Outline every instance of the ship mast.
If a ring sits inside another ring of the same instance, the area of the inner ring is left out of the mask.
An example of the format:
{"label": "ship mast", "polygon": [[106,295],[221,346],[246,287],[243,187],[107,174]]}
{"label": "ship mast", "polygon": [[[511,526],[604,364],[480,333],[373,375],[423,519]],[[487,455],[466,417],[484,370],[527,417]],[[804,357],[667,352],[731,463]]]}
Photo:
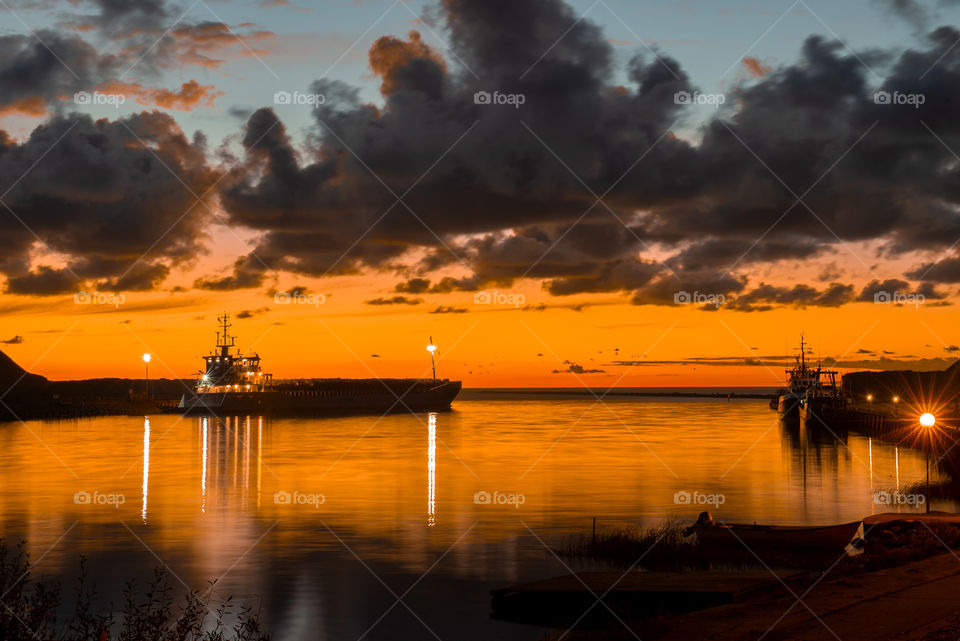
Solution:
{"label": "ship mast", "polygon": [[217,331],[217,347],[220,351],[220,356],[225,357],[229,356],[229,349],[234,346],[235,341],[234,337],[229,336],[228,330],[231,325],[229,322],[229,314],[225,312],[223,316],[218,317],[218,320],[221,324],[222,331]]}
{"label": "ship mast", "polygon": [[806,375],[805,356],[805,347],[804,336],[801,332],[801,345],[800,349],[801,361],[800,366],[801,364],[801,373],[804,377]]}

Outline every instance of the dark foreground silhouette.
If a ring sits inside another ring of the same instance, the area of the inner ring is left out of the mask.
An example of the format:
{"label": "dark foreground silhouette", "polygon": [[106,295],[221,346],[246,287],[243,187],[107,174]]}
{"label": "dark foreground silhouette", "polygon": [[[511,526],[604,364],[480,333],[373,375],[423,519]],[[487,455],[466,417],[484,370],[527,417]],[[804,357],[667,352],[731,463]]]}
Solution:
{"label": "dark foreground silhouette", "polygon": [[[104,611],[95,606],[97,588],[89,579],[85,560],[80,560],[81,572],[77,584],[65,591],[58,583],[37,580],[32,577],[29,556],[22,543],[13,548],[0,541],[0,590],[4,607],[0,608],[0,639],[7,641],[207,641],[269,641],[269,636],[261,631],[258,615],[248,607],[235,607],[229,598],[214,604],[209,599],[213,584],[207,592],[189,591],[177,602],[164,568],[157,568],[151,579],[142,585],[131,579],[125,586],[122,603],[118,609],[114,603]],[[65,617],[61,614],[72,609],[72,613]]]}

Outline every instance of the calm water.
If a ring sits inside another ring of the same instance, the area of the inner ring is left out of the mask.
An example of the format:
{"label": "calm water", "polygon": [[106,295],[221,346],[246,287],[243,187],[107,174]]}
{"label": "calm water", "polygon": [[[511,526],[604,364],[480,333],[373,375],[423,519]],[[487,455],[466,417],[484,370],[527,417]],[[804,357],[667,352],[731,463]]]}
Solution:
{"label": "calm water", "polygon": [[0,511],[3,537],[27,539],[39,574],[71,580],[80,553],[87,555],[100,589],[116,603],[124,580],[146,576],[161,560],[172,570],[176,587],[204,588],[209,580],[220,579],[217,592],[259,607],[275,639],[427,639],[537,639],[540,629],[488,619],[489,589],[567,572],[544,546],[561,544],[569,534],[588,532],[594,515],[607,525],[658,524],[670,516],[692,520],[703,507],[675,501],[722,494],[722,506],[705,506],[721,519],[810,524],[850,521],[886,509],[874,503],[874,492],[905,486],[925,477],[924,455],[852,434],[839,442],[828,435],[800,433],[779,425],[765,402],[646,400],[594,405],[592,400],[460,401],[452,413],[320,419],[237,418],[223,421],[165,415],[1,425]]}

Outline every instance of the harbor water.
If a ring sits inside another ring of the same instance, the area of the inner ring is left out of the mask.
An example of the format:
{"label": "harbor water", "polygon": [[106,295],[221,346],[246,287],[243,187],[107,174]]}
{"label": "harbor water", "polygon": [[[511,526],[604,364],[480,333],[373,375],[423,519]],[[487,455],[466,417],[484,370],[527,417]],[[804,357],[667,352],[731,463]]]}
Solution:
{"label": "harbor water", "polygon": [[154,566],[166,565],[176,591],[213,588],[214,593],[254,607],[275,639],[538,639],[541,629],[490,619],[489,589],[586,568],[552,552],[572,535],[589,532],[595,517],[601,527],[656,526],[671,518],[692,520],[705,508],[723,520],[788,524],[825,524],[851,521],[875,512],[923,510],[923,505],[891,504],[888,496],[925,478],[924,454],[856,435],[809,431],[779,423],[765,400],[552,398],[548,400],[502,398],[498,400],[460,400],[450,413],[327,418],[209,417],[165,415],[1,424],[0,523],[7,543],[25,540],[36,565],[33,573],[71,585],[83,554],[104,602],[119,604],[126,580],[147,581]]}

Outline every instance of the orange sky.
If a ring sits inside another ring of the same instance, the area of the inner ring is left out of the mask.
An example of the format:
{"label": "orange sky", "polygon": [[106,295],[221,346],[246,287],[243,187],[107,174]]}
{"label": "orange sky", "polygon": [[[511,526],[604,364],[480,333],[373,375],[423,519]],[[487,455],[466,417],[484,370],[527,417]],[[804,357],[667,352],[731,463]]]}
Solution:
{"label": "orange sky", "polygon": [[[263,291],[126,294],[122,304],[75,304],[71,296],[46,299],[6,296],[0,331],[3,340],[22,335],[23,342],[0,347],[22,366],[53,379],[143,376],[141,353],[152,352],[151,377],[194,376],[201,364],[199,357],[214,345],[216,316],[223,311],[261,310],[250,318],[233,320],[238,347],[256,349],[275,377],[411,377],[429,375],[429,357],[424,348],[431,334],[440,347],[439,376],[462,379],[467,387],[579,386],[757,386],[779,384],[783,368],[779,363],[769,366],[640,365],[631,368],[613,361],[659,361],[711,357],[751,358],[791,353],[802,331],[818,354],[848,359],[874,358],[856,354],[858,349],[893,352],[889,358],[943,358],[955,324],[955,312],[949,307],[910,307],[857,303],[838,308],[783,309],[766,312],[703,311],[689,307],[635,306],[614,295],[590,295],[562,301],[564,305],[586,304],[580,311],[559,306],[561,299],[546,296],[534,282],[517,290],[529,304],[552,306],[542,311],[527,311],[504,305],[476,305],[471,293],[428,295],[421,305],[370,306],[362,302],[382,293],[369,278],[359,276],[328,279],[323,305],[279,305]],[[566,360],[603,373],[552,373],[567,369]],[[440,305],[468,310],[464,313],[430,314]]]}

